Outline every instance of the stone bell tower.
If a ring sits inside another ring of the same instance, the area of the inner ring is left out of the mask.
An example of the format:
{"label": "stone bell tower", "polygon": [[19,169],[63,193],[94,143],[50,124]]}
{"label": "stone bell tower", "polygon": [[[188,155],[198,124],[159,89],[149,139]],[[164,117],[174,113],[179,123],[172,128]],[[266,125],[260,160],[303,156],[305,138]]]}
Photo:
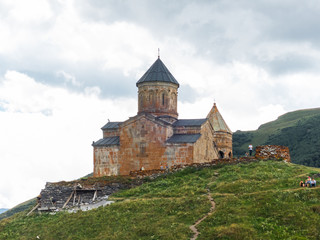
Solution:
{"label": "stone bell tower", "polygon": [[147,71],[139,80],[136,84],[138,88],[138,114],[143,113],[148,113],[152,114],[156,116],[170,116],[178,119],[177,104],[177,91],[179,84],[160,59],[159,55],[158,58],[154,63]]}

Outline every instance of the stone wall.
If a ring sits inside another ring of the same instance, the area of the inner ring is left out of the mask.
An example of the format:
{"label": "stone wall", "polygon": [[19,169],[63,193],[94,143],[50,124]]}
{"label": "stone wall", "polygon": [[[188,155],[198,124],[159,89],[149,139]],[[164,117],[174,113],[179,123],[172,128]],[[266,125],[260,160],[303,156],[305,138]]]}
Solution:
{"label": "stone wall", "polygon": [[170,126],[155,120],[150,116],[140,115],[125,123],[121,126],[120,133],[120,148],[119,175],[128,175],[131,170],[138,170],[142,168],[147,170],[152,169],[159,169],[161,165],[165,163],[167,158],[165,154],[166,149],[165,142],[168,137],[172,135],[172,129]]}
{"label": "stone wall", "polygon": [[104,176],[117,175],[119,174],[119,146],[115,145],[111,146],[105,147],[95,147],[94,150],[94,177]]}
{"label": "stone wall", "polygon": [[166,157],[162,162],[162,167],[164,168],[167,166],[171,168],[172,167],[176,165],[180,165],[191,164],[193,161],[193,150],[194,148],[192,143],[167,143],[166,146],[166,150],[164,156]]}
{"label": "stone wall", "polygon": [[123,189],[127,189],[133,187],[141,185],[142,181],[138,179],[126,182],[116,181],[107,182],[101,181],[97,179],[95,184],[88,186],[84,185],[86,181],[63,182],[53,183],[47,183],[44,189],[40,193],[41,197],[39,210],[44,210],[47,208],[62,208],[66,202],[70,199],[66,207],[66,208],[92,203],[94,200],[95,191],[96,193],[95,199],[100,199],[113,193]]}
{"label": "stone wall", "polygon": [[[141,185],[146,177],[153,179],[173,172],[179,171],[187,167],[204,168],[214,166],[220,164],[232,164],[256,162],[257,161],[266,160],[270,158],[281,159],[288,161],[285,157],[284,153],[289,153],[287,148],[282,146],[261,146],[257,147],[259,152],[263,155],[269,153],[269,158],[250,157],[219,159],[215,159],[209,162],[201,163],[177,164],[169,166],[167,169],[155,169],[130,171],[129,176],[123,176],[121,181],[116,179],[108,181],[104,179],[113,179],[108,177],[100,178],[90,178],[87,180],[81,180],[70,182],[47,183],[45,187],[41,192],[40,209],[49,208],[62,208],[76,188],[76,197],[72,196],[66,207],[67,208],[83,204],[92,203],[93,201],[95,191],[97,190],[97,194],[96,198],[102,198],[107,195],[109,195],[123,189],[127,189]],[[275,155],[279,157],[272,157],[275,152],[282,152],[281,156]],[[54,198],[55,205],[53,202]]]}
{"label": "stone wall", "polygon": [[143,113],[151,113],[157,116],[166,115],[173,116],[171,117],[178,118],[177,107],[177,91],[178,87],[176,84],[161,82],[145,82],[139,84],[138,91],[138,114]]}
{"label": "stone wall", "polygon": [[194,145],[194,157],[193,162],[196,163],[211,162],[213,158],[214,159],[218,158],[218,153],[216,148],[214,145],[214,134],[209,121],[206,121],[202,126],[200,131],[201,135],[197,142]]}
{"label": "stone wall", "polygon": [[111,137],[115,136],[119,136],[120,132],[119,134],[119,128],[115,129],[104,129],[103,132],[103,138]]}
{"label": "stone wall", "polygon": [[223,153],[223,158],[231,158],[233,157],[232,148],[232,134],[225,132],[220,131],[214,133],[214,141],[217,148],[217,149]]}
{"label": "stone wall", "polygon": [[282,159],[288,162],[292,161],[290,159],[289,148],[285,146],[273,145],[264,145],[262,146],[257,146],[256,148],[256,152],[255,157],[259,159]]}
{"label": "stone wall", "polygon": [[[140,178],[149,177],[153,179],[159,176],[168,174],[171,172],[176,172],[188,167],[192,167],[199,168],[199,169],[218,165],[223,164],[232,164],[247,163],[260,161],[262,160],[255,157],[242,157],[240,158],[235,158],[217,159],[213,159],[213,160],[209,162],[197,163],[185,164],[177,165],[173,165],[167,169],[158,169],[148,170],[140,171],[142,170],[132,171],[130,172],[130,176],[133,177]],[[263,159],[266,160],[268,159]]]}

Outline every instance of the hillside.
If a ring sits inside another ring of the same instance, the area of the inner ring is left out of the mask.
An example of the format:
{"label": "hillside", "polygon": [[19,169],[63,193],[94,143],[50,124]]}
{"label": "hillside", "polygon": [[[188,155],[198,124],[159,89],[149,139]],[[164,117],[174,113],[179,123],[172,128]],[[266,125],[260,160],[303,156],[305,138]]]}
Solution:
{"label": "hillside", "polygon": [[249,143],[252,143],[254,146],[270,144],[289,146],[292,162],[309,166],[320,167],[320,108],[315,109],[309,109],[290,112],[281,116],[276,120],[262,125],[255,131],[238,131],[233,134],[233,150],[234,156],[243,156],[247,150]]}
{"label": "hillside", "polygon": [[1,213],[0,216],[0,220],[11,216],[17,213],[24,211],[28,209],[36,204],[36,199],[34,198],[35,199],[31,199],[24,202],[6,211]]}
{"label": "hillside", "polygon": [[[189,168],[148,182],[138,187],[116,193],[111,196],[115,203],[109,206],[86,212],[69,213],[61,212],[54,215],[47,214],[26,216],[26,212],[18,214],[10,218],[0,221],[0,239],[37,239],[73,239],[189,239],[194,235],[189,227],[206,215],[206,218],[196,227],[200,233],[198,239],[320,239],[320,194],[319,187],[313,188],[298,188],[298,182],[305,179],[309,175],[314,176],[320,181],[319,169],[276,161],[261,161],[251,163],[232,165],[219,165],[204,169]],[[216,205],[213,210],[210,196]]]}

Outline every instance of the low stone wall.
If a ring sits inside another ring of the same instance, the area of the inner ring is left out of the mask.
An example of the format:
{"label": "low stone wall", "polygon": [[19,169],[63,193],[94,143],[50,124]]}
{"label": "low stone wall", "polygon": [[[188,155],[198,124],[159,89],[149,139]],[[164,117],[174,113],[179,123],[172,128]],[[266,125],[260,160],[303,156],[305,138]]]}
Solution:
{"label": "low stone wall", "polygon": [[289,148],[284,146],[272,145],[265,145],[261,146],[256,146],[256,155],[252,157],[228,158],[218,159],[214,159],[210,162],[202,163],[197,163],[181,165],[175,165],[168,169],[163,169],[145,170],[131,171],[130,174],[131,177],[141,177],[139,178],[148,177],[155,178],[161,175],[165,175],[169,172],[173,172],[178,171],[184,168],[189,167],[203,168],[212,166],[220,164],[231,164],[246,163],[263,160],[272,159],[278,159],[276,160],[282,159],[287,162],[290,162]]}
{"label": "low stone wall", "polygon": [[[130,172],[129,176],[122,176],[122,180],[119,178],[106,177],[98,178],[89,178],[86,180],[80,180],[69,182],[47,183],[45,187],[41,192],[40,208],[62,208],[69,198],[71,199],[66,206],[67,208],[77,205],[85,204],[93,202],[95,191],[96,193],[95,199],[99,199],[123,189],[127,189],[141,185],[147,177],[153,179],[174,172],[179,171],[187,167],[204,168],[221,164],[231,164],[246,163],[270,159],[282,159],[290,163],[289,147],[272,145],[267,145],[265,146],[256,146],[256,153],[255,157],[228,158],[226,159],[215,159],[210,162],[202,163],[196,163],[185,165],[175,165],[167,169],[160,169],[132,171]],[[69,197],[76,191],[76,196]]]}
{"label": "low stone wall", "polygon": [[273,145],[265,145],[261,146],[257,146],[256,148],[256,152],[255,157],[259,159],[282,159],[287,162],[289,162],[291,161],[290,157],[289,148],[285,146]]}
{"label": "low stone wall", "polygon": [[54,208],[62,208],[69,199],[69,203],[65,206],[66,208],[94,202],[94,200],[98,200],[113,193],[123,189],[127,189],[136,186],[141,185],[143,181],[136,181],[134,180],[129,182],[123,183],[115,181],[106,183],[102,181],[92,186],[83,186],[77,181],[73,182],[69,182],[47,183],[44,189],[40,193],[41,197],[39,209]]}
{"label": "low stone wall", "polygon": [[197,163],[181,165],[175,165],[170,168],[166,169],[161,169],[145,170],[131,171],[130,174],[131,177],[136,177],[140,178],[149,177],[152,179],[162,175],[165,175],[171,172],[175,172],[183,169],[188,167],[203,168],[204,168],[221,164],[230,164],[247,163],[256,161],[260,160],[254,157],[242,157],[240,158],[235,158],[219,159],[215,159],[210,162],[201,163]]}

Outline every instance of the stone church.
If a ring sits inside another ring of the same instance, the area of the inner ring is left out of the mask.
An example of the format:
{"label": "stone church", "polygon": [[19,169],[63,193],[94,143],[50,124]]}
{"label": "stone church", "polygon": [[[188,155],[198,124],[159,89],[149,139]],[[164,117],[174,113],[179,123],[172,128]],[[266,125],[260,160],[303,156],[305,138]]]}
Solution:
{"label": "stone church", "polygon": [[135,85],[138,87],[138,111],[137,115],[122,122],[108,122],[101,128],[103,132],[103,138],[93,143],[94,153],[94,176],[128,175],[131,171],[143,169],[147,170],[171,167],[175,165],[210,162],[214,159],[221,158],[232,158],[232,133],[219,112],[215,103],[206,118],[198,119],[178,119],[177,102],[179,83],[169,71],[159,57]]}

